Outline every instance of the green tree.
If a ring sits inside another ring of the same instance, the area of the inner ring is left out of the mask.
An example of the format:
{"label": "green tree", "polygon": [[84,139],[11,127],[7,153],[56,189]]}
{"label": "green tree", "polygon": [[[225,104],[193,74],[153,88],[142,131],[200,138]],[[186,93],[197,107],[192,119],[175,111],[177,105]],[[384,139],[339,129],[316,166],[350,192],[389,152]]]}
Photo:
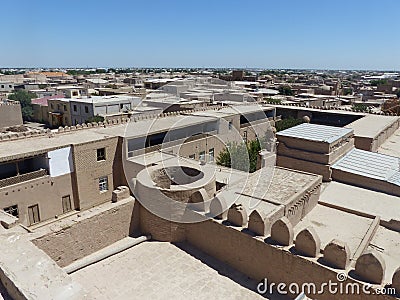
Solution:
{"label": "green tree", "polygon": [[85,123],[90,123],[97,122],[95,123],[102,122],[104,121],[104,117],[97,115],[94,116],[89,118],[88,118]]}
{"label": "green tree", "polygon": [[279,86],[278,91],[279,89],[280,94],[290,96],[294,95],[294,93],[290,86],[288,85],[281,85],[283,86]]}
{"label": "green tree", "polygon": [[346,95],[344,96],[348,95],[352,95],[353,93],[353,92],[352,88],[344,88],[343,91],[343,95]]}
{"label": "green tree", "polygon": [[387,80],[383,79],[378,79],[380,80],[374,80],[370,81],[370,84],[373,86],[375,86],[387,84]]}
{"label": "green tree", "polygon": [[361,103],[357,103],[352,105],[352,110],[358,112],[371,112],[371,109],[366,105]]}
{"label": "green tree", "polygon": [[277,132],[280,131],[296,126],[304,122],[303,121],[302,119],[297,119],[290,117],[289,118],[280,120],[276,122],[275,127]]}
{"label": "green tree", "polygon": [[28,121],[32,119],[33,115],[33,111],[31,99],[37,98],[37,95],[33,93],[24,90],[20,90],[13,93],[8,96],[8,99],[16,101],[19,101],[21,106],[22,116],[24,121]]}
{"label": "green tree", "polygon": [[257,139],[246,143],[229,143],[225,149],[220,152],[216,160],[217,164],[239,170],[252,173],[256,171],[257,165],[258,154],[261,149],[260,143]]}

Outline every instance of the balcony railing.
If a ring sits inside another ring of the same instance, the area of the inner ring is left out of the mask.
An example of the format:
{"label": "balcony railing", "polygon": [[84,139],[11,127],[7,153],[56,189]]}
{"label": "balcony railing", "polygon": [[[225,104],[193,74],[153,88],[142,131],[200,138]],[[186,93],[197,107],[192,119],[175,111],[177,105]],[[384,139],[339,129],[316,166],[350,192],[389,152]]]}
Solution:
{"label": "balcony railing", "polygon": [[12,185],[20,183],[34,179],[42,177],[48,175],[48,173],[46,169],[39,169],[41,170],[34,171],[29,173],[17,175],[15,176],[0,180],[0,188],[3,188]]}

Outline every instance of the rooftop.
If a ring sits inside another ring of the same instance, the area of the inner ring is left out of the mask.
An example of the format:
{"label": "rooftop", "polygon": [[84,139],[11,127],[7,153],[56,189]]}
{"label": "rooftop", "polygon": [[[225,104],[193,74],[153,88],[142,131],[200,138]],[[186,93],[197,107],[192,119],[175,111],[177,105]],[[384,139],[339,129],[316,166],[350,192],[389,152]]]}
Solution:
{"label": "rooftop", "polygon": [[359,175],[370,178],[389,182],[400,186],[400,158],[395,157],[373,152],[357,149],[353,149],[347,154],[333,165],[332,168]]}
{"label": "rooftop", "polygon": [[354,130],[355,137],[356,136],[374,138],[380,134],[384,130],[395,122],[399,120],[400,118],[395,116],[389,116],[371,115],[369,114],[364,117],[357,120],[352,123],[348,124],[346,127]]}
{"label": "rooftop", "polygon": [[64,95],[60,94],[61,95],[48,96],[40,98],[32,99],[32,104],[36,104],[44,106],[47,106],[48,104],[48,100],[55,99],[64,98]]}
{"label": "rooftop", "polygon": [[75,131],[72,133],[60,134],[56,134],[52,137],[44,136],[40,136],[32,138],[27,138],[4,142],[1,143],[0,152],[0,162],[23,158],[44,153],[56,149],[66,147],[71,145],[101,140],[105,138],[113,137],[104,133],[98,133],[94,130],[83,130],[79,131]]}
{"label": "rooftop", "polygon": [[266,299],[254,291],[258,283],[244,275],[213,258],[185,244],[175,245],[163,242],[145,242],[136,246],[76,272],[71,275],[75,281],[86,287],[93,299],[130,299],[134,294],[136,298],[157,299],[213,299],[217,296],[234,299]]}
{"label": "rooftop", "polygon": [[400,204],[399,197],[394,196],[346,184],[333,181],[326,184],[321,192],[320,201],[332,205],[352,211],[357,211],[370,216],[380,216],[382,220],[389,222],[392,220],[400,221]]}
{"label": "rooftop", "polygon": [[172,128],[176,129],[188,126],[193,125],[203,124],[208,121],[215,121],[218,119],[211,117],[191,116],[179,115],[174,116],[164,117],[163,118],[149,119],[141,120],[137,122],[130,122],[128,126],[129,130],[127,130],[127,125],[125,124],[104,128],[100,128],[96,129],[97,132],[116,136],[137,137],[144,136],[155,133],[166,131]]}
{"label": "rooftop", "polygon": [[383,154],[395,156],[400,157],[400,129],[398,129],[379,147],[378,152]]}
{"label": "rooftop", "polygon": [[306,123],[304,123],[297,126],[278,132],[276,136],[282,136],[314,141],[328,143],[332,143],[343,138],[344,137],[352,133],[352,129],[343,128],[321,125]]}

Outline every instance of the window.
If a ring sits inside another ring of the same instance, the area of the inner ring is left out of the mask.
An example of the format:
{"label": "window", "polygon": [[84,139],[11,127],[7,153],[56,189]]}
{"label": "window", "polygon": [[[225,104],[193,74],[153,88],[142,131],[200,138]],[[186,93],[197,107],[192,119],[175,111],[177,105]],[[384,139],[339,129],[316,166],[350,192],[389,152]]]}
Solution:
{"label": "window", "polygon": [[85,106],[85,113],[89,113],[89,111],[88,106]]}
{"label": "window", "polygon": [[4,208],[4,211],[9,214],[18,218],[19,216],[18,205],[15,205],[11,206]]}
{"label": "window", "polygon": [[64,105],[63,106],[64,111],[67,111],[67,107],[68,106]]}
{"label": "window", "polygon": [[4,88],[4,85],[1,85],[1,88]]}
{"label": "window", "polygon": [[75,105],[73,105],[73,109],[75,113],[77,110],[77,106]]}
{"label": "window", "polygon": [[55,109],[54,108],[53,104],[50,105],[51,109]]}
{"label": "window", "polygon": [[247,130],[246,129],[243,133],[243,139],[246,144],[248,140],[247,134]]}
{"label": "window", "polygon": [[63,213],[66,213],[72,210],[70,195],[67,195],[62,197],[62,201]]}
{"label": "window", "polygon": [[104,177],[100,177],[99,180],[99,188],[100,192],[108,191],[108,177],[106,176]]}
{"label": "window", "polygon": [[209,162],[214,162],[214,148],[209,149],[209,153],[208,151],[209,157]]}
{"label": "window", "polygon": [[232,121],[229,121],[229,125],[228,126],[229,130],[231,130],[233,125]]}
{"label": "window", "polygon": [[28,207],[29,224],[32,225],[37,223],[40,222],[39,207],[37,203],[36,205],[35,205]]}
{"label": "window", "polygon": [[205,151],[201,151],[199,154],[199,160],[201,161],[205,161]]}
{"label": "window", "polygon": [[195,157],[195,154],[191,154],[193,155],[189,155],[189,159],[193,159],[194,161]]}
{"label": "window", "polygon": [[57,110],[60,111],[61,109],[61,108],[60,104],[57,104]]}
{"label": "window", "polygon": [[99,148],[101,149],[97,149],[97,161],[101,161],[106,160],[106,152],[105,148]]}

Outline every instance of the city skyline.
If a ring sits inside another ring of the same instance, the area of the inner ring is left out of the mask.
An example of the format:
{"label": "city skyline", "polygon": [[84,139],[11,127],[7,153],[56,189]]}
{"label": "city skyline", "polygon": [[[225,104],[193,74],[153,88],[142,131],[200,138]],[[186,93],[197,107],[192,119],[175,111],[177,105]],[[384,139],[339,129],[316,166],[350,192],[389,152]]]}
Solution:
{"label": "city skyline", "polygon": [[3,3],[4,11],[17,11],[19,18],[15,19],[14,14],[5,15],[0,22],[5,31],[3,38],[5,42],[0,50],[0,68],[57,67],[69,68],[106,67],[227,68],[261,68],[284,69],[339,70],[382,70],[391,71],[400,70],[400,41],[391,34],[396,26],[396,14],[400,7],[398,2],[390,0],[381,1],[379,6],[371,1],[338,1],[333,5],[316,1],[299,2],[287,1],[278,3],[255,1],[251,5],[237,1],[220,1],[216,3],[209,1],[188,4],[182,1],[164,2],[155,0],[150,4],[141,2],[119,1],[117,5],[100,1],[70,2],[54,3],[45,0],[34,3],[22,1],[17,4]]}

